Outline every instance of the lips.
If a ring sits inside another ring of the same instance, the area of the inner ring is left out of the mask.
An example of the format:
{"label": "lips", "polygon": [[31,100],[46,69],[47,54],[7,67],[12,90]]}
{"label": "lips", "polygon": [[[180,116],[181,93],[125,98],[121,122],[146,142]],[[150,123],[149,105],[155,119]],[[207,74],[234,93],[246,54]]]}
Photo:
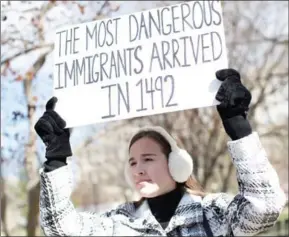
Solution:
{"label": "lips", "polygon": [[137,186],[141,186],[145,183],[151,182],[151,180],[139,180],[141,181],[137,181],[136,184]]}

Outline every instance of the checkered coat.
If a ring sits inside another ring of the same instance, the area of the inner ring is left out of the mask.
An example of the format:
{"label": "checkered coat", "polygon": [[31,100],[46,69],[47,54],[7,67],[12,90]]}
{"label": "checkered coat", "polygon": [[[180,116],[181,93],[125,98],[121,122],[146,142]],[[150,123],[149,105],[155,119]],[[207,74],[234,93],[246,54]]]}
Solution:
{"label": "checkered coat", "polygon": [[132,203],[127,203],[107,212],[100,214],[85,212],[77,212],[70,198],[72,189],[70,173],[67,165],[51,172],[47,173],[40,170],[41,183],[40,204],[40,214],[41,226],[46,236],[153,236],[206,236],[203,225],[203,213],[205,214],[214,236],[251,236],[266,230],[274,225],[286,202],[286,197],[280,186],[277,174],[269,162],[257,134],[254,133],[242,139],[228,142],[228,149],[236,169],[239,188],[238,194],[234,196],[226,193],[209,194],[203,198],[186,193],[181,200],[174,215],[164,230],[152,214],[146,202],[136,209]]}

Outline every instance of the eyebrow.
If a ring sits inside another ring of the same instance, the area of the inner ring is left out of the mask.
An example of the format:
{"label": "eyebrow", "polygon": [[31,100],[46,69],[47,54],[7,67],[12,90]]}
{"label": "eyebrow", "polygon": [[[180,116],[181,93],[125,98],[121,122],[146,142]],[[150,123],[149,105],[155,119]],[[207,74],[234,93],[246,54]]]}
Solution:
{"label": "eyebrow", "polygon": [[149,156],[156,156],[156,154],[152,153],[143,153],[145,154],[140,155],[144,157]]}
{"label": "eyebrow", "polygon": [[[156,156],[156,154],[152,153],[144,153],[140,155],[143,157],[152,156]],[[130,163],[133,159],[134,161],[134,157],[131,157],[129,160]]]}

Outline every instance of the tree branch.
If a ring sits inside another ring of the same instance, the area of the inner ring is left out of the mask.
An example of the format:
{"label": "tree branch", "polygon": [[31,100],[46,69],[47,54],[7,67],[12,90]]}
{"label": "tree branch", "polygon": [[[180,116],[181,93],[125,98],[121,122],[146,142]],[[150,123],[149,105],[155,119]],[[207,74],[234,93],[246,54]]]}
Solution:
{"label": "tree branch", "polygon": [[17,54],[11,56],[1,61],[1,66],[6,64],[8,62],[18,57],[28,53],[35,50],[44,48],[48,47],[52,49],[54,48],[54,44],[45,44],[41,45],[38,45],[33,47],[17,53]]}

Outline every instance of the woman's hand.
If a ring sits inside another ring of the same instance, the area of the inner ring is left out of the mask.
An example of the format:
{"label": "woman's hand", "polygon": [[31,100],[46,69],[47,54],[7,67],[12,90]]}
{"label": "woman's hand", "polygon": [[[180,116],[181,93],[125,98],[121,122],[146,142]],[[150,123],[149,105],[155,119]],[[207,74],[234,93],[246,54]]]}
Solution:
{"label": "woman's hand", "polygon": [[223,69],[216,72],[216,76],[218,80],[223,81],[223,82],[218,91],[216,95],[216,99],[221,103],[216,107],[219,113],[222,120],[230,118],[241,115],[245,118],[249,109],[249,105],[251,101],[251,94],[246,87],[242,84],[239,72],[233,69]]}
{"label": "woman's hand", "polygon": [[66,123],[54,110],[57,99],[56,97],[52,97],[46,104],[46,110],[36,123],[34,127],[36,132],[40,137],[46,146],[46,152],[45,157],[48,159],[63,159],[72,156],[71,146],[69,141],[70,133],[69,129],[65,129]]}
{"label": "woman's hand", "polygon": [[246,118],[247,118],[247,113],[249,109],[249,105],[251,101],[251,94],[247,88],[242,84],[239,72],[234,69],[223,69],[216,72],[216,78],[223,82],[218,91],[215,98],[221,103],[217,106],[217,110],[223,122],[225,130],[230,137],[234,140],[236,140],[251,134],[252,130],[250,125]]}

